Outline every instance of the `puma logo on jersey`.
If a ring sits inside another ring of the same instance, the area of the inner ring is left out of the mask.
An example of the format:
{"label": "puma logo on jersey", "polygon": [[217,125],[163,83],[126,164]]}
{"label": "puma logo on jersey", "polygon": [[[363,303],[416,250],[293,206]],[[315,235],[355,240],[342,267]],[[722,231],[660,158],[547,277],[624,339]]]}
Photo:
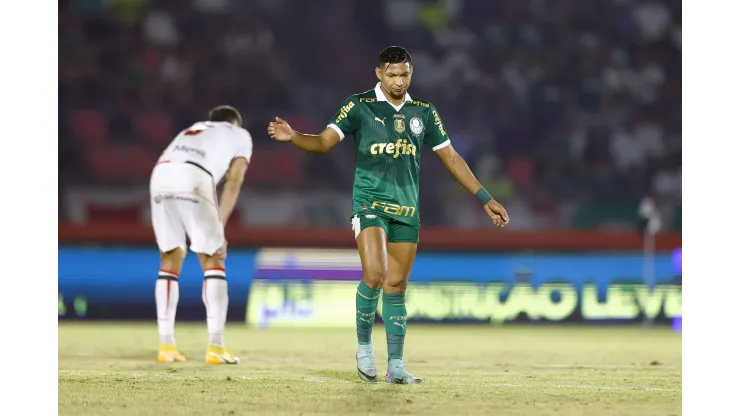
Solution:
{"label": "puma logo on jersey", "polygon": [[384,119],[381,119],[376,116],[375,119],[377,121],[382,122],[380,123],[384,125],[382,126],[386,126],[384,124]]}

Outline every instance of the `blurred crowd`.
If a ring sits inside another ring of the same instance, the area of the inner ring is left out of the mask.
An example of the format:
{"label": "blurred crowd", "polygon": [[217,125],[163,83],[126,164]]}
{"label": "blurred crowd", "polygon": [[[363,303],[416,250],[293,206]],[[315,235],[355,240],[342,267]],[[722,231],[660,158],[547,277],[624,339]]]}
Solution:
{"label": "blurred crowd", "polygon": [[[572,228],[629,227],[636,223],[638,202],[648,194],[659,202],[666,227],[680,230],[681,174],[681,2],[675,0],[68,0],[59,2],[60,195],[73,188],[116,190],[147,186],[148,174],[159,153],[178,131],[204,116],[211,106],[228,103],[240,109],[255,140],[255,155],[247,176],[247,197],[258,200],[275,194],[294,195],[333,193],[350,198],[355,155],[351,143],[342,143],[326,156],[307,155],[288,145],[271,142],[265,133],[266,124],[278,114],[299,131],[320,132],[346,96],[374,87],[377,53],[389,44],[407,47],[415,65],[411,93],[435,103],[454,145],[489,191],[509,208],[514,228]],[[457,185],[429,150],[422,159],[421,211],[423,224],[475,227],[485,225],[485,215],[467,215],[481,207]],[[346,223],[348,213],[339,212],[322,223]]]}

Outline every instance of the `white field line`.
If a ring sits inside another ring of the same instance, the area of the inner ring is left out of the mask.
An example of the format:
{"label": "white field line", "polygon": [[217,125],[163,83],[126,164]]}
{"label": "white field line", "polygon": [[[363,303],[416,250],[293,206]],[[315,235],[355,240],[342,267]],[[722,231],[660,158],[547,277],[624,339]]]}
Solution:
{"label": "white field line", "polygon": [[[612,386],[590,385],[553,385],[542,383],[534,383],[530,384],[522,383],[486,383],[489,387],[532,389],[541,389],[545,388],[569,390],[595,390],[628,391],[669,392],[680,392],[680,389],[670,389],[645,386]],[[74,370],[65,370],[57,372],[59,375],[84,377],[95,376],[107,376],[111,377],[120,376],[131,376],[139,378],[166,378],[176,380],[192,379],[195,377],[178,374],[169,373],[151,374],[144,374],[136,372],[109,372]],[[227,376],[233,379],[255,381],[274,381],[278,380],[289,381],[298,381],[310,383],[352,384],[352,382],[341,379],[321,377],[289,378],[257,377],[247,376]]]}
{"label": "white field line", "polygon": [[534,389],[552,388],[557,389],[572,389],[595,390],[627,391],[640,391],[663,392],[679,392],[682,390],[673,389],[657,388],[645,386],[636,386],[632,387],[626,386],[609,386],[587,385],[559,385],[537,384],[523,384],[501,383],[488,383],[487,385],[494,387],[519,388]]}
{"label": "white field line", "polygon": [[[86,371],[84,370],[64,370],[58,371],[58,375],[83,377],[98,376],[116,377],[117,376],[130,376],[140,378],[165,378],[179,380],[198,378],[198,375],[185,375],[173,373],[144,374],[137,372],[117,371],[119,372]],[[341,379],[321,377],[289,378],[261,377],[245,376],[225,376],[233,379],[255,381],[274,381],[278,380],[291,381],[301,381],[311,383],[324,383],[347,384],[352,384],[349,381]]]}
{"label": "white field line", "polygon": [[309,378],[304,378],[301,380],[305,382],[318,383],[327,383],[348,384],[352,384],[349,381],[341,379],[326,378],[322,378],[308,377]]}
{"label": "white field line", "polygon": [[595,365],[583,364],[585,365],[577,364],[553,364],[549,365],[531,365],[531,367],[536,368],[570,369],[603,369],[626,370],[638,369],[643,370],[647,369],[652,370],[671,370],[682,369],[680,367],[669,365],[644,365],[646,364],[638,365]]}
{"label": "white field line", "polygon": [[588,364],[536,364],[514,363],[491,363],[491,364],[480,362],[461,361],[459,362],[449,362],[444,364],[447,365],[469,368],[481,368],[482,366],[491,367],[509,367],[514,368],[519,367],[524,368],[547,369],[575,369],[620,370],[674,370],[681,369],[681,367],[669,365],[649,365],[645,364],[637,365],[610,365]]}
{"label": "white field line", "polygon": [[[576,363],[570,364],[557,363],[553,364],[508,363],[504,362],[496,363],[492,363],[480,361],[445,361],[445,365],[454,366],[462,368],[494,368],[498,367],[511,368],[558,369],[589,370],[587,369],[604,370],[680,370],[682,366],[666,365],[651,365],[647,364],[625,365],[593,364],[580,364]],[[264,364],[307,364],[307,357],[282,357],[280,358],[264,358],[259,361]],[[75,354],[79,356],[89,357],[94,355],[93,353],[85,352]],[[314,362],[321,362],[318,359]]]}

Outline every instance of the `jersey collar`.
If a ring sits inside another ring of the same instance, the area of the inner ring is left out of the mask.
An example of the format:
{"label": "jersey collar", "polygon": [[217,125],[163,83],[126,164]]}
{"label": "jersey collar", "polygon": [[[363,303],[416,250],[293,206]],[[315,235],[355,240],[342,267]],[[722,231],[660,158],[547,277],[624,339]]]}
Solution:
{"label": "jersey collar", "polygon": [[[375,87],[375,93],[377,102],[378,101],[383,101],[388,102],[388,104],[392,106],[396,111],[400,111],[400,109],[403,105],[403,102],[401,105],[397,106],[390,103],[380,87],[380,82],[378,82]],[[412,101],[413,101],[408,91],[405,95],[405,102]]]}

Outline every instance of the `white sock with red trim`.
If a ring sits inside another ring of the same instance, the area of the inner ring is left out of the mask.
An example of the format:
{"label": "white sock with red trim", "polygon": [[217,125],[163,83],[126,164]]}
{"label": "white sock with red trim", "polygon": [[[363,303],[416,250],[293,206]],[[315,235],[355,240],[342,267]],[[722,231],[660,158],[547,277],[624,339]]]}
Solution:
{"label": "white sock with red trim", "polygon": [[210,269],[205,271],[204,276],[202,299],[206,307],[207,325],[209,336],[209,344],[224,347],[224,331],[228,306],[228,298],[226,274],[224,269]]}
{"label": "white sock with red trim", "polygon": [[158,278],[155,285],[155,296],[159,337],[159,343],[164,344],[175,345],[174,330],[177,304],[179,299],[179,291],[178,274],[170,272],[160,269]]}

